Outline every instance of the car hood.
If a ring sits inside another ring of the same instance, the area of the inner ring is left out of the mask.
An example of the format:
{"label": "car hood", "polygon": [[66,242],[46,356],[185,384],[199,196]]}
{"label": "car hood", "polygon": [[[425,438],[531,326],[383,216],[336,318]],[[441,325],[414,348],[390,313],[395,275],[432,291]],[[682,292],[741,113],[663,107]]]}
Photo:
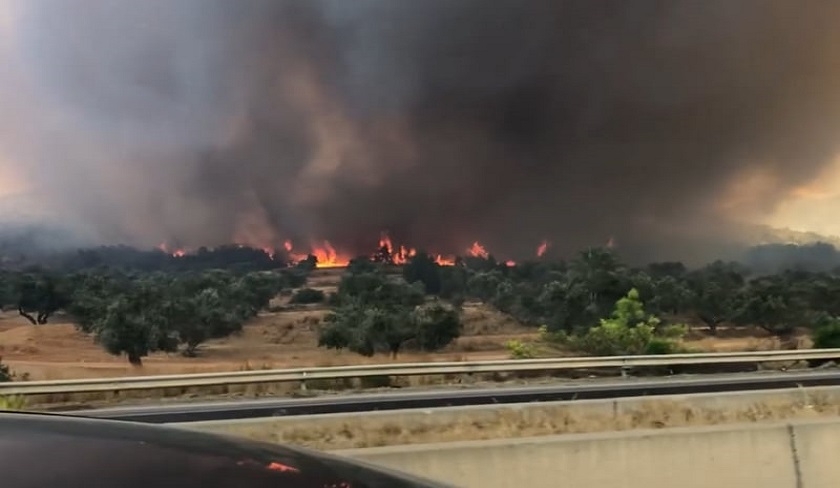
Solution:
{"label": "car hood", "polygon": [[3,488],[41,488],[45,486],[61,486],[69,488],[147,488],[155,486],[190,488],[439,488],[449,486],[332,455],[301,448],[257,442],[248,440],[163,426],[59,415],[3,412],[0,416],[0,470]]}

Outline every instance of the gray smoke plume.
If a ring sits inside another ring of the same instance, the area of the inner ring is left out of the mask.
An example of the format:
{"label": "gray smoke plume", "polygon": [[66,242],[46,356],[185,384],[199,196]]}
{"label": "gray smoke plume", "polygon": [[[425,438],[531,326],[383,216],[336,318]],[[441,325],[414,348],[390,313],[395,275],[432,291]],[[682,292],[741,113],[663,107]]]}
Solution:
{"label": "gray smoke plume", "polygon": [[654,257],[698,255],[736,230],[726,213],[734,182],[758,173],[766,184],[744,196],[750,216],[767,212],[793,188],[811,180],[840,150],[840,3],[779,0],[572,0],[235,0],[0,0],[0,106],[5,108],[0,128],[0,164],[15,174],[39,204],[101,241],[153,245],[163,241],[196,247],[238,241],[262,245],[325,239],[354,252],[371,249],[383,229],[396,240],[439,252],[458,252],[477,239],[502,256],[528,257],[545,237],[559,254],[613,239],[627,250],[644,249]]}

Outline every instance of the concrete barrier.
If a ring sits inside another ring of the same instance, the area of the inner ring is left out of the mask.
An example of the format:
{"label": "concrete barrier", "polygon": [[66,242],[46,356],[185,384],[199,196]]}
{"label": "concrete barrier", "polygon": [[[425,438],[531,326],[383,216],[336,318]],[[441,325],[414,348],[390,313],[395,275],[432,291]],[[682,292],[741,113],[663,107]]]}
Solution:
{"label": "concrete barrier", "polygon": [[[490,405],[315,415],[169,424],[184,428],[240,436],[262,441],[282,443],[298,443],[322,449],[361,448],[386,445],[489,438],[612,431],[656,427],[680,427],[739,423],[757,420],[770,421],[790,421],[794,419],[833,415],[838,409],[825,406],[840,406],[840,387],[813,387],[751,392],[713,393],[612,399],[550,402],[502,405]],[[473,429],[481,436],[463,438],[452,434]]]}
{"label": "concrete barrier", "polygon": [[399,446],[338,451],[336,453],[399,470],[445,481],[461,487],[501,488],[524,486],[531,488],[579,487],[584,488],[708,488],[826,488],[840,486],[840,461],[835,459],[840,449],[840,420],[788,423],[756,424],[551,436],[531,438]]}

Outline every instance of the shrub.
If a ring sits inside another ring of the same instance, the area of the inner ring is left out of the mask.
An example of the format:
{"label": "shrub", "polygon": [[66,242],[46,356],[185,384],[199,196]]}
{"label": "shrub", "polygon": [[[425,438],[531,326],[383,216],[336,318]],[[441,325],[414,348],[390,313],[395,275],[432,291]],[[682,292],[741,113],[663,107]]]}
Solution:
{"label": "shrub", "polygon": [[290,303],[299,304],[311,304],[324,302],[326,296],[323,291],[311,288],[303,288],[294,293],[290,300]]}
{"label": "shrub", "polygon": [[822,316],[817,319],[812,332],[813,348],[821,349],[824,348],[840,348],[840,318],[827,316]]}
{"label": "shrub", "polygon": [[[812,335],[813,347],[817,349],[830,348],[836,348],[840,347],[840,317],[833,317],[826,314],[822,314],[816,319],[813,325]],[[810,367],[816,367],[829,362],[840,362],[840,357],[833,359],[816,359],[807,361]]]}
{"label": "shrub", "polygon": [[0,410],[21,410],[25,409],[27,403],[26,401],[26,397],[22,396],[0,396]]}
{"label": "shrub", "polygon": [[566,344],[573,349],[589,354],[599,356],[650,354],[667,354],[675,352],[679,349],[678,340],[686,334],[688,328],[683,325],[673,325],[661,328],[659,319],[654,316],[646,316],[642,303],[636,290],[632,288],[627,295],[616,302],[615,309],[610,318],[601,319],[599,325],[591,328],[584,334],[565,337]]}
{"label": "shrub", "polygon": [[517,340],[510,340],[505,343],[505,348],[509,351],[511,359],[530,359],[536,357],[536,352],[533,345]]}
{"label": "shrub", "polygon": [[0,358],[0,382],[6,382],[13,381],[14,376],[11,370],[8,365],[7,365],[2,362],[2,358]]}

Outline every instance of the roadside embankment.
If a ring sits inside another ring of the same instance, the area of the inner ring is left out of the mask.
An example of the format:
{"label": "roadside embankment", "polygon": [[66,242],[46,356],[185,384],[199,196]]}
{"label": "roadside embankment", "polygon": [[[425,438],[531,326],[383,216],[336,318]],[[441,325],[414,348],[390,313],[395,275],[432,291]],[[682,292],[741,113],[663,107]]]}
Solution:
{"label": "roadside embankment", "polygon": [[263,441],[294,444],[325,450],[472,440],[500,439],[672,427],[703,426],[840,417],[840,387],[814,387],[754,392],[717,393],[600,400],[587,400],[505,405],[495,405],[301,416],[172,424],[186,428],[235,435]]}

